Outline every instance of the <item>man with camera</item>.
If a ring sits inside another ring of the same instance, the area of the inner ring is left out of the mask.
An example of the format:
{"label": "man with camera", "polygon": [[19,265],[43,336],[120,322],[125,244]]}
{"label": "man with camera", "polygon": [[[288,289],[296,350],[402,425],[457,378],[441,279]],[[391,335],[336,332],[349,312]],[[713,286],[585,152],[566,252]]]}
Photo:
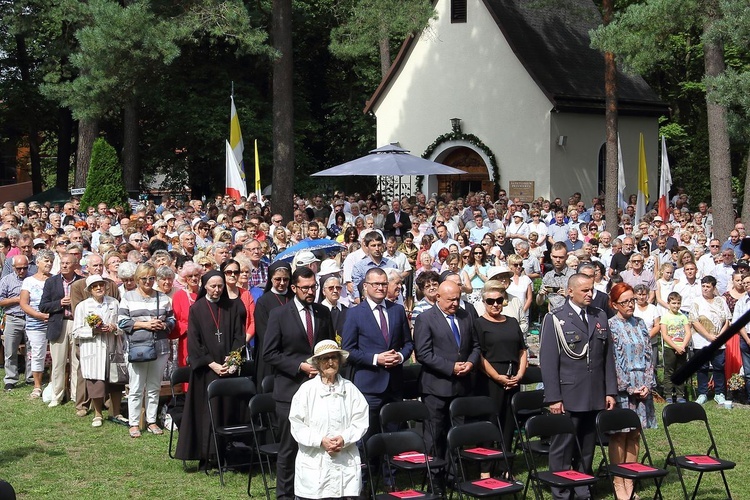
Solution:
{"label": "man with camera", "polygon": [[542,280],[542,285],[536,298],[537,305],[542,306],[546,298],[549,301],[550,309],[557,309],[565,303],[565,292],[568,287],[568,280],[576,271],[567,267],[566,262],[568,254],[567,248],[564,242],[554,242],[550,253],[553,269],[545,274]]}

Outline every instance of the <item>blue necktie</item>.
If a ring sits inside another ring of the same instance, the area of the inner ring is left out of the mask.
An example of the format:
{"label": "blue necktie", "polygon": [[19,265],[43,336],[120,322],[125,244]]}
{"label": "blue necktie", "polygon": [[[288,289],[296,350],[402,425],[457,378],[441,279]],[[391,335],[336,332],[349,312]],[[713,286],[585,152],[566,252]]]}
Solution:
{"label": "blue necktie", "polygon": [[453,315],[449,315],[446,317],[448,317],[454,337],[458,346],[460,347],[460,343],[461,343],[459,331],[457,326],[454,320],[454,316]]}

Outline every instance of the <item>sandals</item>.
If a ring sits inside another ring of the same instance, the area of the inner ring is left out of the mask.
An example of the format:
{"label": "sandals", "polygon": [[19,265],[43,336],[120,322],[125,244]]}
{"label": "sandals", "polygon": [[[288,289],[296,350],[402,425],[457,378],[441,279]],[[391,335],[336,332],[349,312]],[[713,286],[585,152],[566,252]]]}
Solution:
{"label": "sandals", "polygon": [[164,432],[156,423],[148,425],[147,430],[150,433],[156,435],[162,435],[165,433]]}
{"label": "sandals", "polygon": [[103,418],[100,416],[96,416],[97,417],[94,417],[91,425],[93,426],[91,427],[101,427],[103,423]]}
{"label": "sandals", "polygon": [[40,388],[34,388],[30,396],[31,399],[37,399],[41,398],[42,394],[42,389]]}
{"label": "sandals", "polygon": [[141,437],[141,433],[138,427],[130,427],[129,432],[130,437],[133,438],[137,438]]}

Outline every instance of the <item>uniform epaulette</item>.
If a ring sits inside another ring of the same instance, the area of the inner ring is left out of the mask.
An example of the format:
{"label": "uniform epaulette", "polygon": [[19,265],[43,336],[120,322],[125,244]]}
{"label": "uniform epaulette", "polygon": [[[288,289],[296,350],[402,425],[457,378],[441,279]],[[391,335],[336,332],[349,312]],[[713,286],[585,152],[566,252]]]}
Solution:
{"label": "uniform epaulette", "polygon": [[555,314],[561,311],[563,308],[565,304],[564,302],[563,304],[557,307],[550,309],[549,313]]}

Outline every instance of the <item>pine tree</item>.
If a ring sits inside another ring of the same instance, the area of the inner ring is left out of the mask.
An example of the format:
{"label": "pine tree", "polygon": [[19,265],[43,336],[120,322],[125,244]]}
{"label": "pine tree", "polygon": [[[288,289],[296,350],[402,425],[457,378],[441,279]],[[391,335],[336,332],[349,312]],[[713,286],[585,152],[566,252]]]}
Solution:
{"label": "pine tree", "polygon": [[81,206],[84,210],[91,206],[95,207],[100,203],[105,203],[109,206],[120,206],[127,207],[128,197],[125,188],[122,175],[122,168],[119,163],[115,149],[103,138],[99,138],[94,143],[92,150],[91,159],[85,192],[81,200]]}

